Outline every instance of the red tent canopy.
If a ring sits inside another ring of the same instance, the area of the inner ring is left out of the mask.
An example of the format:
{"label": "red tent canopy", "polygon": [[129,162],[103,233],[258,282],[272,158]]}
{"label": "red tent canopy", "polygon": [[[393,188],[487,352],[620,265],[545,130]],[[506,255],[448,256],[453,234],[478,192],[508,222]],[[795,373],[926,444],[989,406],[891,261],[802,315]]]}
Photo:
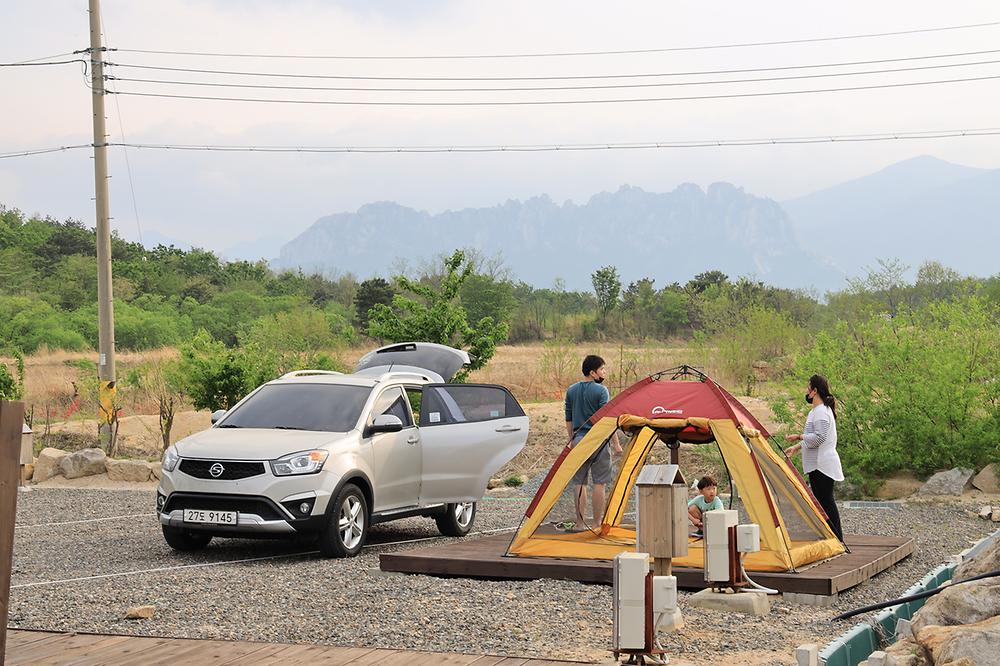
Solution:
{"label": "red tent canopy", "polygon": [[756,429],[766,438],[770,435],[758,420],[735,398],[708,376],[692,371],[696,374],[680,373],[698,377],[698,381],[658,378],[669,371],[646,378],[629,387],[606,404],[591,417],[591,423],[596,423],[603,417],[617,417],[623,414],[653,418],[670,418],[683,419],[693,417],[716,419],[732,418],[745,427]]}

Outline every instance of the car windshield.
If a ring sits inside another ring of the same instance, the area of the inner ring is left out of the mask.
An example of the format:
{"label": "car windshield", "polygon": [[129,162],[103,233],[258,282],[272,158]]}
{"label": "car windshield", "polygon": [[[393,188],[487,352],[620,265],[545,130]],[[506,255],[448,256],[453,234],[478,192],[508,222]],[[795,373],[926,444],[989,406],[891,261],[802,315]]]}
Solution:
{"label": "car windshield", "polygon": [[326,384],[289,384],[266,384],[223,420],[217,427],[228,428],[252,428],[287,429],[332,432],[347,432],[356,426],[370,391],[370,387]]}

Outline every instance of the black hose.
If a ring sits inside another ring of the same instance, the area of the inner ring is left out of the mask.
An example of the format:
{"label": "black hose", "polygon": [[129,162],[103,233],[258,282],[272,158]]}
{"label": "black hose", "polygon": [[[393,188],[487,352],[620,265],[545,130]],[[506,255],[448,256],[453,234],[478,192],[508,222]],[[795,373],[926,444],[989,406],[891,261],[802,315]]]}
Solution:
{"label": "black hose", "polygon": [[911,595],[893,600],[862,607],[846,612],[834,617],[831,621],[835,621],[847,619],[860,614],[932,596],[950,587],[957,585],[974,581],[981,579],[1000,576],[1000,569],[957,581],[946,583],[934,589]]}

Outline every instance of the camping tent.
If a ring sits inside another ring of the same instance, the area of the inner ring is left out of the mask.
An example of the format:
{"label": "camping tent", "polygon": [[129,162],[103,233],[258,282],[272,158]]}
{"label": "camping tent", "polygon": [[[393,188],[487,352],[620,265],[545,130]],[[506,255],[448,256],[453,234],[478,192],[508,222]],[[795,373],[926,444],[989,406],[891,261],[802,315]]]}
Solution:
{"label": "camping tent", "polygon": [[[645,378],[622,392],[592,416],[590,432],[575,446],[566,445],[543,481],[507,551],[508,556],[608,559],[635,548],[635,525],[623,524],[637,476],[657,440],[674,447],[680,442],[717,443],[746,518],[760,526],[761,551],[747,555],[744,565],[750,571],[788,571],[844,553],[846,549],[829,528],[822,510],[793,466],[770,446],[766,430],[745,407],[711,378],[687,366],[683,366]],[[544,522],[556,505],[570,493],[573,474],[620,428],[633,434],[607,495],[607,506],[600,524],[575,532],[561,532]],[[688,556],[674,559],[675,566],[702,567],[702,540],[690,538]]]}

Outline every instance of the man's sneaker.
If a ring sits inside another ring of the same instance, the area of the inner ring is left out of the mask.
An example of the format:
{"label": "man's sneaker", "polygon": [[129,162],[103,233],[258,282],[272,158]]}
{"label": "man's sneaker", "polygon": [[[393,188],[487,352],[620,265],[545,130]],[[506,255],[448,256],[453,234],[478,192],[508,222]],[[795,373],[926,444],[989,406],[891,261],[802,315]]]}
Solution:
{"label": "man's sneaker", "polygon": [[572,521],[564,521],[555,524],[555,529],[559,531],[572,531],[576,527],[576,523]]}
{"label": "man's sneaker", "polygon": [[694,532],[694,536],[697,538],[703,538],[704,536],[702,529],[698,529]]}

